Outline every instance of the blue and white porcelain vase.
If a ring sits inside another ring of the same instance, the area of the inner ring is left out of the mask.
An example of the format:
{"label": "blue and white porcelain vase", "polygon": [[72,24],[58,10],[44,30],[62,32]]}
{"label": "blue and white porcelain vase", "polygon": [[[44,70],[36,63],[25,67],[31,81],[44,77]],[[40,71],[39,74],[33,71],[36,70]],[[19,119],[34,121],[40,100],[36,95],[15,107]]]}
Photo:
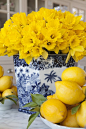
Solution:
{"label": "blue and white porcelain vase", "polygon": [[29,65],[26,63],[24,59],[19,59],[19,56],[17,55],[13,56],[14,60],[14,64],[16,80],[18,92],[19,104],[19,111],[20,111],[32,114],[31,113],[29,110],[29,108],[24,108],[23,106],[28,103],[32,101],[31,98],[31,93],[34,94],[41,94],[45,96],[46,97],[48,95],[54,94],[55,90],[55,81],[60,81],[61,79],[61,75],[64,69],[66,69],[66,67],[74,66],[75,65],[75,61],[71,58],[67,64],[65,62],[67,55],[61,55],[57,54],[59,55],[49,55],[47,60],[46,60],[41,57],[36,60],[34,58],[33,60]]}

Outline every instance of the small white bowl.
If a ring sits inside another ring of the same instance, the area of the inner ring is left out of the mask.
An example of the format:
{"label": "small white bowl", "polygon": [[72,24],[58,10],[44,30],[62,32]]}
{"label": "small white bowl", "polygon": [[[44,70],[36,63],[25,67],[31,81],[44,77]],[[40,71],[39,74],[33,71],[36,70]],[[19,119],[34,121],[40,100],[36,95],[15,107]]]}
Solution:
{"label": "small white bowl", "polygon": [[14,104],[14,102],[8,99],[5,99],[4,103],[3,105],[0,101],[0,111],[7,110],[11,109],[13,104]]}
{"label": "small white bowl", "polygon": [[76,128],[63,126],[56,124],[54,124],[52,123],[40,116],[42,121],[48,126],[52,129],[85,129],[83,128]]}

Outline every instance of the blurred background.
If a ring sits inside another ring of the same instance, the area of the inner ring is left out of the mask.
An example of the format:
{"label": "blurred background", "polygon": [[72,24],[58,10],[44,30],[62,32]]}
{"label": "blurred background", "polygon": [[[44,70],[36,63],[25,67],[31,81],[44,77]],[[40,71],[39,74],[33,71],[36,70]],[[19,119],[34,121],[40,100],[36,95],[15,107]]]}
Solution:
{"label": "blurred background", "polygon": [[64,12],[66,10],[71,12],[72,13],[76,11],[76,15],[82,15],[82,19],[80,20],[85,21],[86,21],[86,0],[0,0],[0,28],[2,28],[4,23],[5,23],[5,21],[11,17],[11,16],[17,12],[26,12],[24,13],[28,14],[33,11],[38,11],[41,7],[45,7],[50,9],[54,8],[59,11],[59,10],[63,10],[61,11]]}

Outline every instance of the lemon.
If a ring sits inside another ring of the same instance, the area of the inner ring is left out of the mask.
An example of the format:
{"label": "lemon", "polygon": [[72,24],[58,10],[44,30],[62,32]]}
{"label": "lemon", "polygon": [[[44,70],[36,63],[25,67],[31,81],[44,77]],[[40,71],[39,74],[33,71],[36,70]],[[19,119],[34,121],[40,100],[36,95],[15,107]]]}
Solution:
{"label": "lemon", "polygon": [[40,110],[41,116],[44,117],[43,106],[43,105],[42,103]]}
{"label": "lemon", "polygon": [[2,77],[4,73],[4,70],[2,66],[0,66],[0,77]]}
{"label": "lemon", "polygon": [[64,103],[69,105],[73,105],[78,103],[84,100],[85,96],[83,92],[81,87],[75,82],[67,81],[57,81],[56,83],[55,81],[56,90],[56,94],[58,99],[62,101]]}
{"label": "lemon", "polygon": [[71,110],[68,110],[67,115],[68,116],[64,119],[65,120],[61,122],[60,125],[61,125],[69,127],[79,127],[79,126],[76,119],[76,114],[71,115],[73,114],[71,114]]}
{"label": "lemon", "polygon": [[16,95],[17,96],[18,96],[17,91],[17,87],[16,86],[12,86],[11,89],[13,89],[15,91]]}
{"label": "lemon", "polygon": [[49,95],[48,97],[47,95],[47,99],[49,99],[53,98],[53,95]]}
{"label": "lemon", "polygon": [[13,80],[12,76],[4,76],[0,78],[0,92],[2,92],[6,90],[7,89],[11,88],[13,81]]}
{"label": "lemon", "polygon": [[76,113],[76,118],[77,122],[80,127],[86,127],[86,101],[85,101],[83,102],[82,102],[80,107]]}
{"label": "lemon", "polygon": [[85,83],[85,79],[86,75],[84,70],[78,67],[70,67],[66,69],[63,71],[63,72],[61,77],[63,81],[65,80],[72,81],[77,83],[81,86],[83,86]]}
{"label": "lemon", "polygon": [[63,121],[66,117],[67,115],[67,111],[66,107],[60,100],[56,99],[50,99],[46,101],[41,105],[41,107],[40,112],[43,117],[49,121],[53,123],[59,123]]}
{"label": "lemon", "polygon": [[13,89],[7,89],[2,93],[2,97],[4,97],[10,95],[15,95],[15,93]]}
{"label": "lemon", "polygon": [[86,86],[83,86],[82,88],[84,95],[85,93]]}
{"label": "lemon", "polygon": [[58,99],[56,95],[55,94],[47,96],[47,99],[55,98]]}

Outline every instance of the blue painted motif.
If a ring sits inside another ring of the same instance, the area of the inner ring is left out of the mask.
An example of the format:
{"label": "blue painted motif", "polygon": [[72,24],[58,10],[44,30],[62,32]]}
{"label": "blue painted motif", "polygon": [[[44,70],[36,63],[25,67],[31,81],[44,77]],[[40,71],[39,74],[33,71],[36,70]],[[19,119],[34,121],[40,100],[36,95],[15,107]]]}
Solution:
{"label": "blue painted motif", "polygon": [[[45,74],[43,75],[48,76],[44,79],[48,81],[46,82],[50,81],[52,84],[53,80],[54,82],[57,81],[61,81],[61,79],[56,73],[56,71],[55,73],[53,69],[50,73],[51,74]],[[57,80],[57,78],[58,78],[58,79]]]}
{"label": "blue painted motif", "polygon": [[49,95],[56,93],[53,91],[53,87],[55,87],[54,83],[56,82],[54,81],[60,81],[61,79],[61,77],[59,75],[60,71],[58,74],[58,66],[61,69],[62,66],[67,66],[65,67],[73,66],[75,62],[74,61],[71,57],[70,61],[66,64],[65,63],[66,57],[67,55],[60,56],[58,55],[49,56],[47,60],[45,60],[42,58],[41,57],[36,60],[34,60],[29,64],[31,65],[26,64],[26,63],[23,59],[21,60],[18,55],[15,55],[14,58],[14,64],[17,87],[18,91],[19,105],[19,111],[28,113],[32,114],[33,113],[28,110],[31,108],[24,108],[23,106],[28,103],[32,101],[31,97],[31,93],[34,94],[43,94],[46,98],[48,94]]}

